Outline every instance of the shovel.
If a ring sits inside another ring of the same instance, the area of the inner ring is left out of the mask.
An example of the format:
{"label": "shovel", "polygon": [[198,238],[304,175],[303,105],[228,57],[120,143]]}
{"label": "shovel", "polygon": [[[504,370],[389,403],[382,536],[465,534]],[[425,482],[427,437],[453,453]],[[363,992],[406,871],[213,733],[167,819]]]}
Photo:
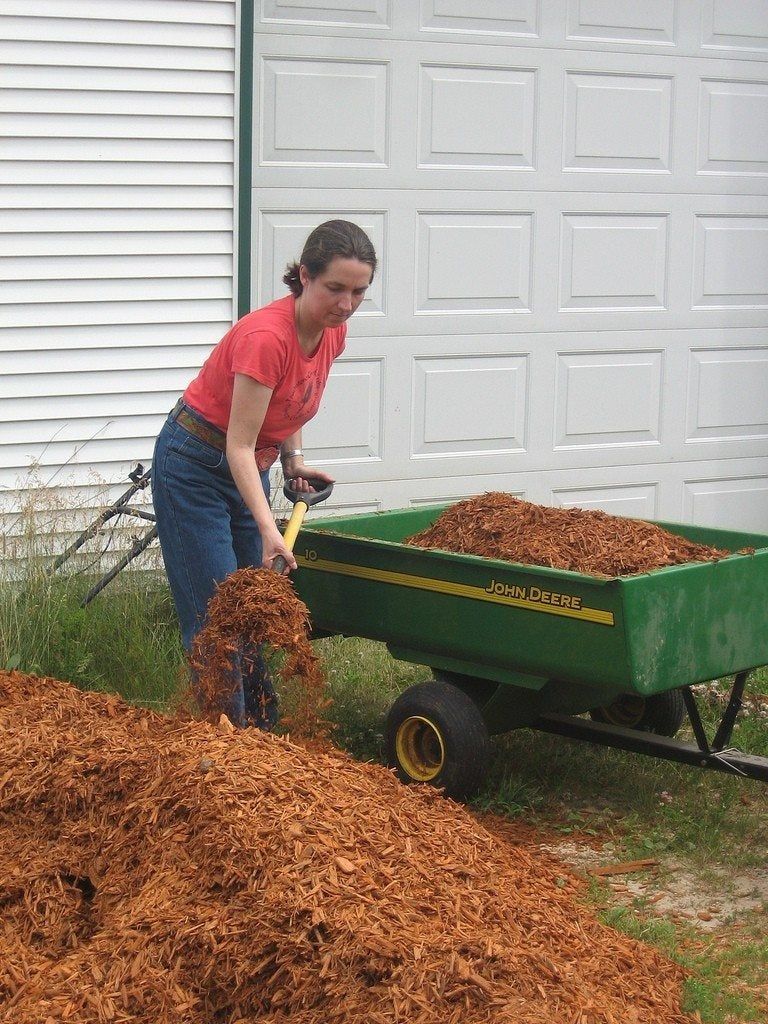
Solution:
{"label": "shovel", "polygon": [[[283,493],[293,504],[292,513],[283,535],[283,539],[288,550],[292,551],[297,536],[309,507],[325,500],[329,497],[333,489],[333,483],[326,484],[320,489],[313,491],[298,491],[291,485],[292,481],[286,481],[283,488]],[[272,569],[282,574],[287,564],[286,559],[279,555],[273,560]],[[323,482],[309,476],[305,478],[315,485]]]}

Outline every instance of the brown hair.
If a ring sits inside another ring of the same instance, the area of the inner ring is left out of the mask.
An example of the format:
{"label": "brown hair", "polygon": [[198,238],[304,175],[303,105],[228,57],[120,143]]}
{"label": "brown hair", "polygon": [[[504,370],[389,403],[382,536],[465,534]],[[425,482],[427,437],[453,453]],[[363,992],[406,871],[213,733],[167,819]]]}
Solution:
{"label": "brown hair", "polygon": [[331,220],[321,224],[312,231],[306,240],[299,262],[287,265],[283,280],[295,297],[301,296],[303,289],[299,271],[301,266],[306,267],[311,279],[325,271],[334,258],[356,259],[371,266],[371,281],[377,267],[377,258],[373,245],[365,232],[354,223],[344,220]]}

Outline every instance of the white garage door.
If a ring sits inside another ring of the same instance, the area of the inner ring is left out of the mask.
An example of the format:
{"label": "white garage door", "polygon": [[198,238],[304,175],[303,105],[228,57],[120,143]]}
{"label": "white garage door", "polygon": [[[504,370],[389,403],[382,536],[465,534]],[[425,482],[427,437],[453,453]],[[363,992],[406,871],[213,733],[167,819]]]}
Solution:
{"label": "white garage door", "polygon": [[283,293],[281,274],[312,226],[331,216],[348,216],[368,230],[382,258],[382,270],[351,327],[347,353],[332,375],[322,413],[305,431],[312,457],[337,475],[336,506],[354,510],[399,507],[500,489],[546,504],[600,507],[617,514],[768,530],[768,62],[768,4],[763,0],[647,0],[263,0],[257,6],[254,67],[253,248],[252,306]]}

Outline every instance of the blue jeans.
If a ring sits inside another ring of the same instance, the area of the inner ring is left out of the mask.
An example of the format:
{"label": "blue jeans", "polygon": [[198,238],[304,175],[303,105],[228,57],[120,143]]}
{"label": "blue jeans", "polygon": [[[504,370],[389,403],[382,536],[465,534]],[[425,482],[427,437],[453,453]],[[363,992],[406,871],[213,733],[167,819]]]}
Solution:
{"label": "blue jeans", "polygon": [[[157,438],[152,465],[152,493],[162,555],[180,624],[184,648],[189,652],[195,636],[204,624],[207,605],[218,584],[238,568],[261,566],[262,542],[259,531],[232,478],[225,454],[197,437],[169,417]],[[223,712],[238,728],[252,723],[263,729],[271,729],[277,722],[277,698],[260,649],[243,650],[233,667],[233,690],[215,710]],[[269,500],[269,471],[261,472],[262,487]]]}

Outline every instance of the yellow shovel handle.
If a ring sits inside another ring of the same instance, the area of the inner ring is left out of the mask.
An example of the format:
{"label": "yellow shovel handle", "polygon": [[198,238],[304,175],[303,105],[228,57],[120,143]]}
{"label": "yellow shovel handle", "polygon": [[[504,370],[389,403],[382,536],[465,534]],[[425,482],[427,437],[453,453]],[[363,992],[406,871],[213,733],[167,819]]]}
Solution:
{"label": "yellow shovel handle", "polygon": [[[309,506],[305,501],[299,500],[294,504],[292,513],[283,535],[283,539],[288,550],[292,551],[298,534]],[[284,557],[279,555],[273,560],[272,569],[282,574],[287,563]]]}
{"label": "yellow shovel handle", "polygon": [[297,501],[294,506],[292,513],[287,526],[284,532],[283,537],[286,546],[291,552],[309,506],[305,501]]}

